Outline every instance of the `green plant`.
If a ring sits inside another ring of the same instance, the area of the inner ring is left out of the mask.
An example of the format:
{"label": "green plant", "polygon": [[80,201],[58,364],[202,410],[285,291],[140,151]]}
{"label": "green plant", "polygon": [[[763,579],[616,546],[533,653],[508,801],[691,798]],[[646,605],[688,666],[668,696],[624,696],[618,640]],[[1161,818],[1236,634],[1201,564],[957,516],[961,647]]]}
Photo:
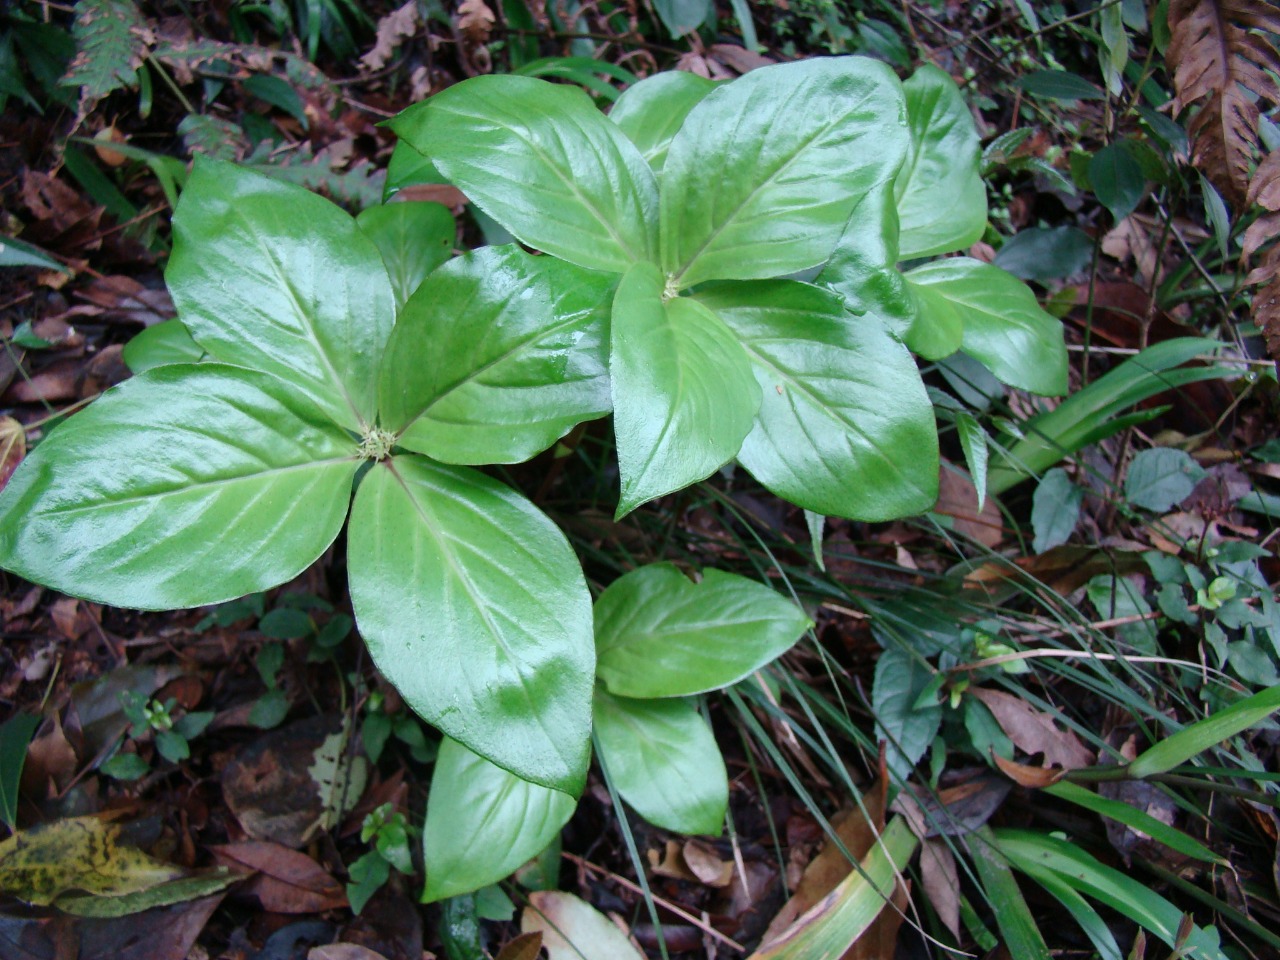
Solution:
{"label": "green plant", "polygon": [[[200,735],[214,718],[213,711],[185,712],[175,719],[173,712],[178,703],[173,697],[162,702],[131,691],[122,691],[118,694],[124,716],[131,725],[130,734],[135,740],[149,735],[153,741],[157,752],[170,763],[177,763],[190,757],[190,740]],[[117,752],[100,766],[104,773],[121,780],[133,780],[145,774],[150,768],[138,754]]]}
{"label": "green plant", "polygon": [[409,842],[413,833],[404,816],[388,803],[370,812],[363,821],[360,836],[363,843],[372,843],[374,847],[351,864],[349,874],[352,882],[347,885],[347,891],[352,910],[359,914],[372,896],[387,882],[393,869],[406,876],[413,874],[413,859]]}
{"label": "green plant", "polygon": [[[930,402],[905,339],[927,357],[964,349],[1014,385],[1049,392],[1064,387],[1062,331],[1018,281],[989,265],[954,258],[900,273],[896,261],[960,249],[980,234],[985,220],[974,133],[953,83],[927,69],[903,86],[884,65],[853,57],[771,66],[719,87],[682,75],[635,83],[606,119],[581,91],[526,77],[481,77],[456,85],[391,122],[394,129],[498,223],[544,256],[507,244],[452,258],[409,240],[432,212],[400,204],[354,218],[308,192],[218,161],[199,159],[178,203],[167,281],[191,343],[173,326],[136,360],[147,368],[50,433],[0,493],[0,564],[31,579],[101,602],[151,609],[216,604],[285,583],[317,559],[345,527],[354,618],[375,662],[418,714],[445,732],[425,834],[430,851],[436,821],[451,822],[449,789],[502,791],[542,810],[542,829],[520,826],[506,852],[532,854],[564,822],[585,782],[594,708],[603,761],[645,815],[709,829],[715,803],[689,813],[646,797],[608,730],[620,722],[701,724],[672,698],[733,683],[793,643],[805,618],[773,595],[748,600],[739,612],[787,606],[741,664],[732,603],[703,626],[732,671],[702,675],[691,689],[608,665],[620,655],[599,623],[593,637],[588,589],[576,556],[553,522],[522,495],[476,467],[528,461],[582,422],[612,414],[622,484],[618,515],[706,478],[736,458],[765,487],[814,513],[881,521],[930,508],[938,486],[938,441]],[[698,587],[676,585],[669,567],[624,577],[597,602],[664,609],[642,584],[663,580],[676,594],[746,589],[712,570]],[[430,867],[428,895],[473,888],[476,875]],[[790,278],[820,268],[817,285]]]}

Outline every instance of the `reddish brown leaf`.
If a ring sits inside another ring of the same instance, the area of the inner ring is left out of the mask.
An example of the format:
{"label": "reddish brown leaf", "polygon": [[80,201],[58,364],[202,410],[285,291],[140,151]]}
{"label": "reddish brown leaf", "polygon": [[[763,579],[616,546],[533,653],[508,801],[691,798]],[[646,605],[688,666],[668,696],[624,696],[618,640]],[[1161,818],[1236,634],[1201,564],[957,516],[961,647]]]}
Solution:
{"label": "reddish brown leaf", "polygon": [[413,36],[419,28],[420,19],[416,0],[411,0],[380,19],[377,24],[375,46],[360,59],[360,69],[368,71],[380,70],[392,58],[405,39]]}
{"label": "reddish brown leaf", "polygon": [[960,942],[960,884],[956,862],[950,846],[943,840],[925,840],[921,848],[921,883],[924,893],[940,919],[956,940]]}
{"label": "reddish brown leaf", "polygon": [[1278,265],[1277,271],[1269,284],[1255,294],[1253,305],[1253,318],[1262,331],[1270,356],[1280,365],[1280,257],[1277,257]]}
{"label": "reddish brown leaf", "polygon": [[1060,730],[1049,715],[1034,708],[1019,698],[1005,692],[981,687],[973,687],[967,692],[976,697],[990,710],[1000,726],[1018,748],[1029,754],[1043,753],[1046,765],[1059,765],[1068,770],[1089,766],[1094,762],[1094,755],[1069,731]]}
{"label": "reddish brown leaf", "polygon": [[26,438],[24,429],[18,421],[8,416],[2,416],[0,420],[0,490],[4,487],[26,453]]}
{"label": "reddish brown leaf", "polygon": [[1021,786],[1031,789],[1043,789],[1059,781],[1067,771],[1062,767],[1048,768],[1019,764],[993,753],[992,756],[998,768],[1007,776]]}
{"label": "reddish brown leaf", "polygon": [[280,913],[313,913],[347,906],[347,898],[343,886],[310,857],[278,844],[259,841],[246,841],[209,848],[219,864],[246,872],[256,871],[259,875],[246,887],[246,891],[257,896],[264,910]]}
{"label": "reddish brown leaf", "polygon": [[528,933],[521,934],[506,944],[496,956],[494,960],[537,960],[542,946],[542,933],[539,929]]}

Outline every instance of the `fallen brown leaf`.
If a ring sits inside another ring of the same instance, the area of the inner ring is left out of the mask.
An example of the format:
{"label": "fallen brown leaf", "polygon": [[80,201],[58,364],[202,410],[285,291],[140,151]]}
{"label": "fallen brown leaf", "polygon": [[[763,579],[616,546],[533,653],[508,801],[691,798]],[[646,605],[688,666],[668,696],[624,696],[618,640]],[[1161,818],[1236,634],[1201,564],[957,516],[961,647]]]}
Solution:
{"label": "fallen brown leaf", "polygon": [[1019,698],[1004,692],[982,687],[971,687],[967,692],[981,701],[991,712],[1003,730],[1018,748],[1031,755],[1043,752],[1046,765],[1056,765],[1068,770],[1090,766],[1095,760],[1094,754],[1085,747],[1072,732],[1059,729],[1049,715],[1034,708]]}
{"label": "fallen brown leaf", "polygon": [[265,911],[292,914],[315,913],[346,906],[348,902],[343,886],[309,856],[275,843],[256,841],[246,841],[209,848],[219,864],[245,872],[254,871],[259,874],[245,887],[245,892],[256,895]]}

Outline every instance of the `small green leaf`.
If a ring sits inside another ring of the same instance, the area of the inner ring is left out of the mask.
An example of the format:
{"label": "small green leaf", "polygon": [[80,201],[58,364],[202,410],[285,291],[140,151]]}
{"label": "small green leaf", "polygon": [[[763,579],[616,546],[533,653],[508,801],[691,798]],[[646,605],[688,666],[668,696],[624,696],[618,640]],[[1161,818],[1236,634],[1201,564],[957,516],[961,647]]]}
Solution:
{"label": "small green leaf", "polygon": [[662,273],[653,264],[637,264],[623,277],[615,296],[612,310],[609,366],[621,485],[619,518],[643,503],[703,479],[732,459],[750,430],[762,396],[744,349],[724,323],[701,303],[685,297],[665,299]]}
{"label": "small green leaf", "polygon": [[291,705],[283,690],[276,688],[271,688],[264,695],[254,702],[249,715],[249,722],[260,729],[271,729],[279,725],[286,717]]}
{"label": "small green leaf", "polygon": [[351,881],[346,887],[350,907],[355,914],[359,915],[367,903],[389,878],[391,866],[377,851],[369,851],[352,863],[348,870]]}
{"label": "small green leaf", "polygon": [[593,724],[600,759],[621,796],[649,822],[676,833],[720,835],[728,805],[728,782],[723,759],[713,733],[691,702],[678,699],[643,700],[615,697],[597,688],[594,701]]}
{"label": "small green leaf", "polygon": [[654,0],[654,8],[673,38],[679,38],[697,29],[707,18],[712,6],[711,0]]}
{"label": "small green leaf", "polygon": [[315,624],[305,611],[282,607],[270,611],[259,620],[258,629],[265,637],[277,640],[296,639],[312,635],[315,631]]}
{"label": "small green leaf", "polygon": [[1098,199],[1111,213],[1117,223],[1135,210],[1141,200],[1145,189],[1145,179],[1140,165],[1124,142],[1120,141],[1105,146],[1094,155],[1088,165],[1089,180]]}
{"label": "small green leaf", "polygon": [[933,672],[912,652],[895,645],[882,651],[876,665],[872,691],[872,709],[877,723],[877,736],[887,741],[887,761],[889,770],[896,780],[906,780],[917,762],[929,748],[941,724],[942,710],[940,704],[920,705],[920,698],[932,680]]}
{"label": "small green leaf", "polygon": [[1186,498],[1207,474],[1188,453],[1176,449],[1158,447],[1141,451],[1131,461],[1125,482],[1125,498],[1133,505],[1157,512],[1164,513]]}
{"label": "small green leaf", "polygon": [[1157,629],[1155,621],[1150,616],[1152,610],[1137,586],[1129,578],[1108,574],[1093,577],[1086,585],[1086,596],[1103,619],[1114,619],[1136,617],[1143,618],[1131,623],[1123,624],[1116,629],[1122,639],[1136,651],[1143,654],[1155,654],[1157,650]]}
{"label": "small green leaf", "polygon": [[973,417],[965,413],[956,413],[955,420],[957,431],[973,483],[977,491],[979,512],[983,509],[986,493],[986,480],[989,452],[987,434]]}
{"label": "small green leaf", "polygon": [[0,267],[35,267],[70,274],[69,268],[59,262],[41,248],[10,236],[0,235]]}
{"label": "small green leaf", "polygon": [[911,136],[908,155],[893,184],[900,225],[900,258],[905,260],[966,249],[983,236],[987,218],[986,188],[978,173],[979,141],[973,118],[955,82],[943,71],[927,63],[903,84]]}
{"label": "small green leaf", "polygon": [[190,748],[186,738],[172,730],[158,731],[155,736],[155,746],[162,757],[172,763],[178,763],[190,757]]}
{"label": "small green leaf", "polygon": [[416,456],[398,456],[377,465],[361,480],[347,533],[350,588],[356,619],[374,662],[418,714],[487,759],[531,781],[577,795],[584,783],[588,763],[592,677],[594,665],[588,590],[573,550],[552,522],[515,491],[474,470],[435,464]]}
{"label": "small green leaf", "polygon": [[609,297],[615,278],[548,257],[536,257],[512,245],[484,248],[457,258],[433,272],[405,306],[383,360],[380,383],[382,427],[400,434],[398,444],[444,462],[474,464],[523,462],[551,445],[578,423],[606,415],[611,407],[606,361]]}
{"label": "small green leaf", "polygon": [[743,679],[790,648],[812,623],[801,609],[766,586],[736,575],[708,568],[697,585],[672,564],[647,565],[618,578],[596,601],[594,613],[598,658],[597,673],[611,693],[624,697],[643,698],[687,696],[721,688]]}
{"label": "small green leaf", "polygon": [[430,902],[471,892],[502,879],[546,847],[568,821],[577,805],[573,797],[524,780],[483,759],[448,737],[441,744],[432,781],[423,836],[426,885],[422,900]]}
{"label": "small green leaf", "polygon": [[610,111],[609,117],[638,148],[655,173],[661,172],[670,144],[691,110],[717,86],[713,81],[683,70],[670,70],[655,74],[634,84],[624,91]]}
{"label": "small green leaf", "polygon": [[106,775],[118,780],[129,782],[139,779],[151,771],[148,764],[142,757],[135,753],[118,753],[102,764],[99,769]]}
{"label": "small green leaf", "polygon": [[398,202],[367,208],[358,215],[357,223],[362,232],[376,244],[387,270],[393,288],[397,313],[429,273],[450,258],[456,238],[457,226],[450,210],[441,204],[430,202]]}
{"label": "small green leaf", "polygon": [[282,380],[251,370],[213,364],[161,366],[121,384],[61,425],[27,457],[0,494],[0,566],[75,596],[139,609],[170,609],[218,603],[275,586],[296,577],[331,544],[344,521],[351,482],[358,465],[355,441],[314,409]]}
{"label": "small green leaf", "polygon": [[983,363],[1004,383],[1036,393],[1054,396],[1067,392],[1067,358],[1062,323],[1041,309],[1029,287],[997,267],[964,257],[936,261],[908,272],[907,278],[919,300],[922,313],[947,304],[959,314],[963,325],[962,350]]}
{"label": "small green leaf", "polygon": [[632,143],[598,111],[583,90],[528,77],[480,76],[459,83],[398,115],[389,125],[396,133],[433,162],[468,198],[528,245],[590,269],[622,274],[634,262],[656,260],[658,198],[653,173]]}
{"label": "small green leaf", "polygon": [[901,164],[908,144],[902,88],[888,65],[861,57],[833,57],[781,64],[753,71],[713,91],[694,107],[670,146],[662,174],[661,209],[662,266],[681,290],[709,279],[761,279],[781,276],[821,264],[829,257],[859,199],[870,189],[893,178]]}
{"label": "small green leaf", "polygon": [[1038,554],[1067,542],[1074,531],[1078,521],[1084,490],[1073,483],[1065,470],[1061,468],[1054,468],[1046,473],[1034,492],[1031,521],[1034,534],[1033,551]]}

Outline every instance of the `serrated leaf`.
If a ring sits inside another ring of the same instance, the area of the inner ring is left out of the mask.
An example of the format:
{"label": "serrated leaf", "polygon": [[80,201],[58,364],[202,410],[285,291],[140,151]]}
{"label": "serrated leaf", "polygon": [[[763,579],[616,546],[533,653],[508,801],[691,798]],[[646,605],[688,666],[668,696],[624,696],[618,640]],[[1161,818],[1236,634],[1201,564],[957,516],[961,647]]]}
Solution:
{"label": "serrated leaf", "polygon": [[647,501],[704,479],[733,458],[750,430],[760,403],[760,392],[745,351],[726,325],[702,304],[689,298],[664,299],[662,274],[653,264],[637,264],[625,274],[615,294],[610,322],[610,383],[621,483],[618,517]]}
{"label": "serrated leaf", "polygon": [[433,775],[423,836],[426,883],[423,902],[430,902],[475,891],[504,878],[551,843],[576,809],[576,801],[565,793],[521,779],[446,737],[441,743]]}
{"label": "serrated leaf", "polygon": [[165,276],[180,316],[196,341],[216,359],[280,375],[342,427],[360,432],[375,421],[378,363],[395,319],[395,297],[380,253],[347,213],[317,195],[233,165],[199,158],[174,216],[174,250]]}
{"label": "serrated leaf", "polygon": [[368,207],[357,216],[357,225],[377,246],[387,270],[394,291],[397,314],[412,294],[432,271],[450,258],[456,237],[457,225],[449,209],[441,204],[432,202],[398,202]]}
{"label": "serrated leaf", "polygon": [[918,656],[898,646],[892,646],[882,651],[876,665],[872,691],[872,708],[877,724],[877,736],[887,741],[887,765],[895,780],[905,781],[920,758],[932,742],[941,724],[942,710],[938,704],[920,705],[918,701],[932,679],[932,674]]}
{"label": "serrated leaf", "polygon": [[598,655],[597,674],[611,693],[632,698],[682,697],[725,687],[745,677],[789,649],[812,623],[803,611],[771,589],[740,576],[708,568],[697,585],[673,565],[663,563],[644,566],[616,580],[597,599],[594,611],[595,633]]}
{"label": "serrated leaf", "polygon": [[684,834],[721,834],[728,803],[728,782],[722,755],[710,728],[690,702],[678,699],[644,700],[616,697],[598,688],[594,698],[593,726],[601,761],[620,795],[646,820],[665,829]]}
{"label": "serrated leaf", "polygon": [[357,624],[375,662],[415,712],[475,752],[525,779],[575,795],[582,789],[589,757],[590,698],[594,665],[588,593],[574,552],[552,522],[516,492],[474,470],[435,464],[413,455],[379,463],[364,477],[357,492],[348,534],[350,588]]}
{"label": "serrated leaf", "polygon": [[1158,447],[1141,451],[1134,456],[1125,479],[1125,498],[1133,505],[1157,512],[1164,513],[1186,498],[1207,474],[1186,451]]}
{"label": "serrated leaf", "polygon": [[636,146],[656,174],[662,170],[670,144],[691,110],[717,86],[713,81],[683,70],[670,70],[653,75],[630,86],[613,105],[608,116]]}
{"label": "serrated leaf", "polygon": [[434,272],[408,302],[387,347],[380,378],[382,427],[399,433],[400,445],[445,462],[478,464],[522,462],[550,446],[578,423],[606,415],[611,407],[607,369],[608,303],[615,277],[582,269],[552,257],[535,257],[514,245],[483,248],[458,258]]}
{"label": "serrated leaf", "polygon": [[75,5],[76,17],[72,30],[76,45],[76,54],[60,84],[80,88],[82,112],[98,100],[117,90],[134,85],[145,47],[142,31],[147,27],[133,0],[78,0]]}
{"label": "serrated leaf", "polygon": [[345,517],[351,481],[358,465],[356,443],[282,381],[255,371],[218,364],[177,364],[156,368],[119,385],[59,427],[29,455],[0,495],[0,566],[72,595],[122,607],[165,609],[206,605],[233,599],[289,581],[312,563],[335,539]]}
{"label": "serrated leaf", "polygon": [[999,268],[963,256],[936,261],[907,272],[907,279],[918,299],[922,316],[927,316],[929,311],[951,309],[959,315],[963,326],[961,349],[987,366],[1003,383],[1036,393],[1052,395],[1066,393],[1067,359],[1062,323],[1041,309],[1029,287]]}
{"label": "serrated leaf", "polygon": [[731,329],[747,352],[762,398],[754,426],[738,453],[738,460],[769,490],[809,510],[828,515],[883,521],[925,511],[936,501],[938,478],[937,434],[931,406],[913,358],[874,316],[850,317],[835,298],[818,288],[793,281],[763,281],[710,286],[696,296]]}
{"label": "serrated leaf", "polygon": [[1033,551],[1039,554],[1067,542],[1076,527],[1085,490],[1073,484],[1065,469],[1055,468],[1045,473],[1034,494],[1031,519],[1034,537]]}
{"label": "serrated leaf", "polygon": [[475,203],[524,243],[587,268],[622,274],[634,262],[656,260],[657,190],[652,172],[631,142],[598,111],[583,90],[523,76],[481,76],[464,81],[403,112],[389,124],[396,133],[425,156]]}
{"label": "serrated leaf", "polygon": [[968,107],[950,75],[927,63],[903,84],[911,137],[907,157],[893,184],[900,226],[900,256],[903,260],[966,249],[979,239],[986,228],[987,210],[986,189],[978,172],[979,144],[977,131]]}
{"label": "serrated leaf", "polygon": [[163,365],[177,363],[196,363],[206,356],[204,349],[197,344],[181,320],[174,318],[146,328],[133,337],[124,347],[123,360],[135,375]]}
{"label": "serrated leaf", "polygon": [[838,56],[777,65],[751,72],[713,91],[692,110],[670,146],[663,169],[661,197],[662,267],[681,289],[712,279],[759,279],[782,276],[820,264],[830,256],[856,204],[867,191],[895,176],[905,154],[908,139],[900,84],[888,65],[866,58]]}

